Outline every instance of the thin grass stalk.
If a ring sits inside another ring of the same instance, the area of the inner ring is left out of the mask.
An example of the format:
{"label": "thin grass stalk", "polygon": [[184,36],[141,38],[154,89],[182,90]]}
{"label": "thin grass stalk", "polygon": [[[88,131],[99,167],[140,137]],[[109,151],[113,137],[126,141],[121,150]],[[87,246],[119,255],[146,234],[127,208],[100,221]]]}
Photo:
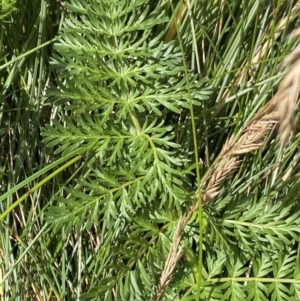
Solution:
{"label": "thin grass stalk", "polygon": [[[241,161],[240,156],[257,150],[264,147],[266,138],[279,124],[279,134],[281,143],[285,144],[293,131],[295,108],[299,93],[300,81],[300,44],[284,61],[283,66],[291,65],[290,69],[281,82],[277,93],[254,117],[245,127],[240,136],[231,136],[225,143],[216,161],[202,179],[199,188],[193,196],[193,204],[180,220],[160,278],[158,288],[152,301],[159,301],[166,286],[170,282],[171,276],[178,262],[183,255],[183,251],[179,246],[183,232],[189,220],[193,214],[198,208],[199,191],[202,192],[202,206],[206,206],[214,201],[220,193],[222,184],[231,177],[238,168]],[[294,34],[299,35],[300,29]]]}

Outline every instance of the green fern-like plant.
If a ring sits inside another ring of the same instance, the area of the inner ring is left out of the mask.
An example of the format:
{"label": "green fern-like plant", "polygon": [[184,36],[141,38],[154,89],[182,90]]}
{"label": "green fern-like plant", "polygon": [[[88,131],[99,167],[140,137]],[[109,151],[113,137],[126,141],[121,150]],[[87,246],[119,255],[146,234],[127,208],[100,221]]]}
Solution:
{"label": "green fern-like plant", "polygon": [[[183,205],[188,202],[191,189],[189,170],[193,156],[185,146],[192,143],[188,112],[191,104],[198,105],[207,98],[208,90],[190,74],[186,76],[182,53],[174,42],[163,43],[164,32],[162,25],[168,21],[162,6],[149,7],[150,1],[72,1],[66,4],[69,14],[60,33],[59,42],[55,44],[56,51],[52,63],[58,77],[57,88],[51,91],[52,101],[64,106],[65,112],[60,121],[55,120],[43,130],[44,142],[55,149],[56,155],[65,156],[74,150],[85,160],[74,187],[66,187],[56,199],[56,205],[49,210],[50,221],[57,231],[63,228],[67,235],[74,227],[78,233],[84,230],[91,230],[94,224],[104,232],[101,241],[105,246],[102,260],[108,263],[99,265],[96,276],[99,282],[84,298],[106,294],[112,296],[113,292],[122,300],[145,300],[150,298],[159,276]],[[179,138],[182,134],[186,135],[185,145],[179,144]],[[167,221],[171,226],[160,229]],[[139,235],[139,231],[146,232],[142,239]]]}
{"label": "green fern-like plant", "polygon": [[[52,93],[58,104],[64,104],[68,116],[63,116],[64,125],[54,120],[52,126],[47,126],[43,133],[45,143],[56,148],[55,152],[63,156],[76,149],[78,154],[92,155],[87,164],[87,175],[78,182],[80,187],[71,192],[71,199],[67,198],[61,210],[69,208],[71,216],[77,216],[79,221],[83,221],[87,211],[97,207],[104,215],[104,220],[109,220],[112,215],[116,216],[120,213],[127,217],[145,205],[155,201],[164,206],[172,206],[178,210],[185,199],[187,179],[185,173],[188,167],[188,156],[180,149],[181,145],[177,143],[173,124],[175,113],[179,116],[182,110],[189,109],[189,98],[196,104],[206,97],[206,93],[202,93],[201,84],[192,84],[189,92],[187,88],[181,53],[172,43],[165,44],[161,41],[162,34],[153,36],[153,28],[167,21],[159,7],[149,15],[149,9],[142,0],[129,5],[121,2],[119,6],[109,1],[98,4],[88,4],[86,8],[65,4],[72,11],[80,11],[79,17],[70,15],[67,25],[61,31],[60,42],[55,45],[58,54],[54,56],[53,65],[59,75],[59,88]],[[188,127],[180,131],[191,131]],[[92,26],[84,26],[88,21]],[[64,214],[66,221],[69,216]]]}
{"label": "green fern-like plant", "polygon": [[[206,36],[200,23],[194,27],[186,21],[175,26],[182,36],[172,41],[165,39],[170,15],[176,15],[167,1],[102,1],[70,0],[66,5],[67,16],[60,31],[51,63],[57,76],[56,87],[49,92],[50,100],[61,107],[60,113],[43,130],[44,141],[63,160],[70,160],[70,154],[76,156],[76,165],[67,171],[73,173],[66,184],[59,182],[60,187],[47,214],[52,228],[64,238],[72,236],[79,258],[72,258],[67,267],[64,261],[62,270],[78,280],[78,287],[71,290],[74,298],[85,300],[194,300],[198,290],[198,300],[285,300],[299,296],[299,269],[293,267],[299,260],[299,235],[300,211],[289,183],[260,178],[264,171],[273,168],[279,155],[278,147],[272,144],[266,154],[258,149],[255,157],[240,157],[241,163],[231,185],[224,185],[218,192],[215,202],[192,216],[179,237],[177,231],[182,215],[190,210],[190,200],[196,189],[194,153],[197,149],[192,124],[196,122],[199,154],[204,163],[202,173],[210,170],[230,132],[238,133],[256,113],[258,109],[281,79],[262,66],[255,75],[256,85],[242,82],[244,70],[248,68],[248,51],[254,56],[261,51],[259,42],[249,42],[249,36],[253,34],[260,42],[261,34],[251,30],[254,23],[264,27],[268,14],[260,10],[258,1],[228,4],[223,17],[230,17],[219,38]],[[180,238],[180,251],[170,276],[164,268],[173,242]],[[202,44],[202,32],[204,52],[212,54],[213,58],[200,60],[199,56],[195,58],[190,52],[194,43]],[[210,2],[212,15],[207,26],[208,31],[215,32],[216,2]],[[198,72],[212,77],[209,85],[184,66],[195,68],[195,59]],[[279,59],[273,52],[268,58],[274,65]],[[289,155],[285,155],[284,164],[291,166]],[[228,85],[229,77],[241,86]],[[260,84],[261,73],[270,78]],[[90,242],[81,244],[88,232]],[[237,21],[240,12],[247,22]],[[76,275],[72,276],[73,264],[77,264]],[[198,5],[194,4],[193,13],[197,13]],[[206,14],[199,15],[204,23]],[[296,176],[289,181],[297,184]],[[203,230],[203,242],[198,236]],[[292,145],[287,153],[294,152]],[[191,20],[195,18],[189,10]]]}
{"label": "green fern-like plant", "polygon": [[[101,0],[35,1],[18,1],[17,10],[2,22],[1,108],[0,207],[0,300],[98,300],[205,301],[300,300],[299,238],[300,228],[299,185],[299,122],[295,126],[295,137],[280,149],[274,125],[278,123],[273,99],[287,101],[284,96],[273,98],[286,71],[295,79],[298,73],[280,69],[284,60],[292,63],[290,71],[298,64],[297,41],[289,36],[299,24],[300,8],[298,1],[266,1],[252,0],[230,1],[172,1],[168,0],[150,1]],[[204,206],[197,208],[196,190],[202,192]],[[267,105],[268,115],[256,114]],[[40,128],[45,140],[48,147],[40,140]],[[199,81],[204,76],[208,81]]]}

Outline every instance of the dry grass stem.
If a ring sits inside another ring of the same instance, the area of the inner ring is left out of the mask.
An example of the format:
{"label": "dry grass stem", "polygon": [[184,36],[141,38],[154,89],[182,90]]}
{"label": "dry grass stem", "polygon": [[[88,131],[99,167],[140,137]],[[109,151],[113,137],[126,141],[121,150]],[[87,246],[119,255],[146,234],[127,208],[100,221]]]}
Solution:
{"label": "dry grass stem", "polygon": [[[219,156],[217,161],[211,169],[207,176],[202,179],[201,190],[209,177],[209,181],[203,192],[203,206],[212,201],[219,193],[222,183],[231,176],[234,171],[238,168],[239,163],[237,156],[257,150],[263,146],[265,137],[272,132],[279,122],[279,129],[280,139],[282,144],[286,143],[294,128],[294,118],[297,101],[299,95],[300,83],[300,45],[285,59],[283,66],[291,65],[291,68],[281,82],[278,92],[265,107],[261,109],[245,128],[239,138],[232,137],[226,142]],[[198,191],[193,198],[196,202]]]}
{"label": "dry grass stem", "polygon": [[225,179],[229,178],[232,173],[237,169],[239,165],[239,161],[236,160],[236,158],[224,157],[220,162],[215,168],[211,169],[209,176],[210,175],[211,176],[207,186],[202,196],[203,201],[203,205],[207,203],[210,200],[216,197],[219,193],[220,188],[221,184],[225,181]]}
{"label": "dry grass stem", "polygon": [[[243,64],[245,67],[240,69],[236,77],[235,86],[240,86],[243,82],[243,81],[247,80],[247,76],[250,68],[252,73],[257,69],[262,58],[266,57],[268,52],[273,51],[269,47],[274,44],[270,42],[270,37],[266,34],[264,38],[261,39],[266,41],[257,48],[256,53],[251,62],[251,67],[247,67],[250,63],[246,60]],[[272,40],[275,41],[279,39],[287,26],[293,18],[297,17],[300,10],[300,1],[297,1],[293,7],[289,15],[282,19],[276,28]],[[221,99],[224,100],[228,98],[232,94],[230,88],[224,92],[224,93]],[[251,77],[246,84],[252,85],[253,81]],[[297,31],[294,32],[297,34]]]}
{"label": "dry grass stem", "polygon": [[152,300],[155,301],[161,300],[160,299],[163,294],[166,287],[171,280],[171,276],[178,262],[183,254],[183,250],[179,246],[181,239],[182,234],[187,224],[195,210],[198,208],[198,204],[194,203],[190,210],[185,213],[181,218],[178,224],[171,247],[168,254],[159,282],[157,289],[154,296]]}
{"label": "dry grass stem", "polygon": [[163,270],[162,273],[159,284],[154,297],[152,301],[157,301],[160,299],[164,292],[166,285],[170,282],[171,278],[171,276],[175,268],[177,263],[180,259],[182,257],[183,253],[182,249],[177,250],[177,249],[179,245],[181,236],[180,237],[176,237],[176,238],[173,243],[172,247],[170,251]]}
{"label": "dry grass stem", "polygon": [[[276,29],[274,33],[273,40],[277,40],[279,38],[293,18],[295,18],[300,10],[300,1],[297,1],[293,7],[289,15],[282,19]],[[252,61],[255,64],[259,63],[262,57],[264,57],[267,51],[270,51],[269,46],[270,48],[270,43],[268,38],[268,41],[262,45],[258,47],[258,49],[255,56]]]}
{"label": "dry grass stem", "polygon": [[[194,195],[193,199],[193,203],[189,210],[180,220],[163,270],[160,279],[153,301],[158,301],[162,296],[166,286],[170,282],[171,276],[175,268],[177,263],[183,254],[181,249],[178,250],[180,243],[182,234],[191,216],[198,209],[198,197],[199,189],[202,193],[202,205],[206,205],[212,202],[220,193],[222,184],[229,179],[239,166],[240,162],[239,157],[244,154],[257,150],[264,146],[266,137],[273,131],[278,124],[280,124],[279,130],[281,143],[285,143],[288,139],[293,129],[295,109],[298,97],[300,85],[300,45],[285,59],[283,66],[290,65],[292,66],[280,84],[278,92],[254,117],[246,126],[239,136],[231,136],[225,143],[217,159],[205,176],[203,177],[199,188]],[[292,13],[299,10],[300,6],[300,0],[295,6]]]}
{"label": "dry grass stem", "polygon": [[278,103],[278,108],[280,123],[279,130],[281,143],[284,144],[287,142],[294,130],[294,120],[295,110],[299,94],[300,84],[300,45],[286,58],[283,65],[287,65],[291,64],[291,68],[282,81],[280,85],[278,93],[278,97],[280,100]]}
{"label": "dry grass stem", "polygon": [[[207,174],[202,180],[201,186],[203,205],[207,205],[209,203],[219,194],[221,185],[225,180],[230,178],[230,177],[239,166],[240,161],[238,160],[238,156],[257,150],[263,146],[265,137],[273,130],[278,122],[278,114],[275,112],[269,112],[271,108],[275,108],[274,102],[278,100],[274,97],[271,102],[266,106],[254,117],[243,131],[240,137],[236,141],[235,137],[232,137],[226,141],[217,161]],[[198,198],[198,193],[197,191],[194,197],[195,202]],[[204,187],[208,178],[208,184]]]}

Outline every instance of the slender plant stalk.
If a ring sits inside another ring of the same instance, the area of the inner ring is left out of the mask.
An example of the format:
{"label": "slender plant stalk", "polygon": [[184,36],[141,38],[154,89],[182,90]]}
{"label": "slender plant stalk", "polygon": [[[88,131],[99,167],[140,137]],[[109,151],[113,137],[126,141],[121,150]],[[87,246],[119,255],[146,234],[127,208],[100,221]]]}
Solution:
{"label": "slender plant stalk", "polygon": [[[183,254],[182,250],[179,246],[183,232],[189,220],[198,207],[201,190],[203,193],[203,200],[202,207],[210,204],[219,194],[223,183],[231,177],[238,168],[241,161],[240,156],[257,150],[265,146],[265,138],[274,131],[277,125],[280,124],[279,130],[281,142],[286,143],[294,127],[293,122],[294,118],[296,101],[299,95],[300,79],[300,50],[299,46],[284,60],[284,65],[290,65],[292,66],[281,82],[278,93],[272,98],[268,104],[259,111],[251,121],[247,124],[239,137],[233,136],[226,141],[218,158],[209,171],[202,179],[201,184],[193,198],[193,204],[184,216],[180,220],[174,236],[173,242],[166,261],[154,300],[155,301],[159,300],[163,293],[164,288],[170,281],[172,273]],[[203,214],[199,214],[200,222]],[[199,256],[199,260],[202,260],[202,256]],[[201,236],[198,241],[201,242]],[[200,253],[202,251],[200,244]],[[200,234],[202,230],[200,226]]]}

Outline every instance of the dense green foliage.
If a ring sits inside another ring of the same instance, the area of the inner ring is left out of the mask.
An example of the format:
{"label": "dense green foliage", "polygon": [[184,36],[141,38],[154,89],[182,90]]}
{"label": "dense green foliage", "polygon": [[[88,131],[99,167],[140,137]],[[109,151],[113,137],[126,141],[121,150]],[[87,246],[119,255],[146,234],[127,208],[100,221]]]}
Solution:
{"label": "dense green foliage", "polygon": [[[275,93],[283,73],[278,72],[280,64],[297,43],[288,37],[299,20],[299,9],[295,1],[198,1],[182,2],[139,0],[134,1],[116,0],[67,0],[62,8],[58,1],[23,1],[9,16],[4,13],[1,31],[2,43],[0,134],[0,180],[0,300],[198,300],[300,300],[299,236],[300,230],[298,148],[299,134],[282,150],[275,132],[267,136],[261,149],[239,156],[240,164],[233,177],[225,181],[214,200],[192,215],[180,238],[181,254],[175,262],[171,275],[165,275],[165,262],[176,236],[176,229],[185,213],[189,211],[202,177],[210,173],[227,138],[242,131],[250,120]],[[168,278],[160,288],[163,276]]]}
{"label": "dense green foliage", "polygon": [[[59,199],[64,205],[52,217],[60,222],[59,226],[75,225],[78,230],[86,222],[90,227],[95,222],[104,221],[102,227],[110,229],[117,218],[131,220],[142,212],[148,220],[153,213],[153,203],[158,203],[160,207],[173,207],[179,211],[185,198],[185,189],[189,184],[187,176],[189,158],[176,137],[174,123],[183,109],[189,109],[189,97],[196,104],[200,104],[200,100],[205,99],[205,93],[199,82],[195,85],[191,83],[188,92],[180,50],[172,43],[164,44],[161,40],[162,34],[153,34],[153,28],[167,21],[160,7],[150,12],[146,6],[133,2],[129,5],[124,2],[117,6],[105,1],[100,5],[96,4],[80,9],[80,18],[71,15],[61,31],[61,37],[55,47],[58,52],[53,63],[60,82],[58,91],[53,93],[58,104],[65,104],[66,116],[62,116],[64,125],[55,122],[43,131],[44,142],[51,146],[57,147],[54,153],[68,154],[75,149],[78,154],[87,154],[87,159],[78,180],[78,187],[66,192],[66,196],[71,193],[65,200]],[[190,128],[189,123],[175,124],[183,132],[188,132]],[[79,8],[67,5],[69,9],[77,12]],[[83,24],[91,24],[88,28]]]}

